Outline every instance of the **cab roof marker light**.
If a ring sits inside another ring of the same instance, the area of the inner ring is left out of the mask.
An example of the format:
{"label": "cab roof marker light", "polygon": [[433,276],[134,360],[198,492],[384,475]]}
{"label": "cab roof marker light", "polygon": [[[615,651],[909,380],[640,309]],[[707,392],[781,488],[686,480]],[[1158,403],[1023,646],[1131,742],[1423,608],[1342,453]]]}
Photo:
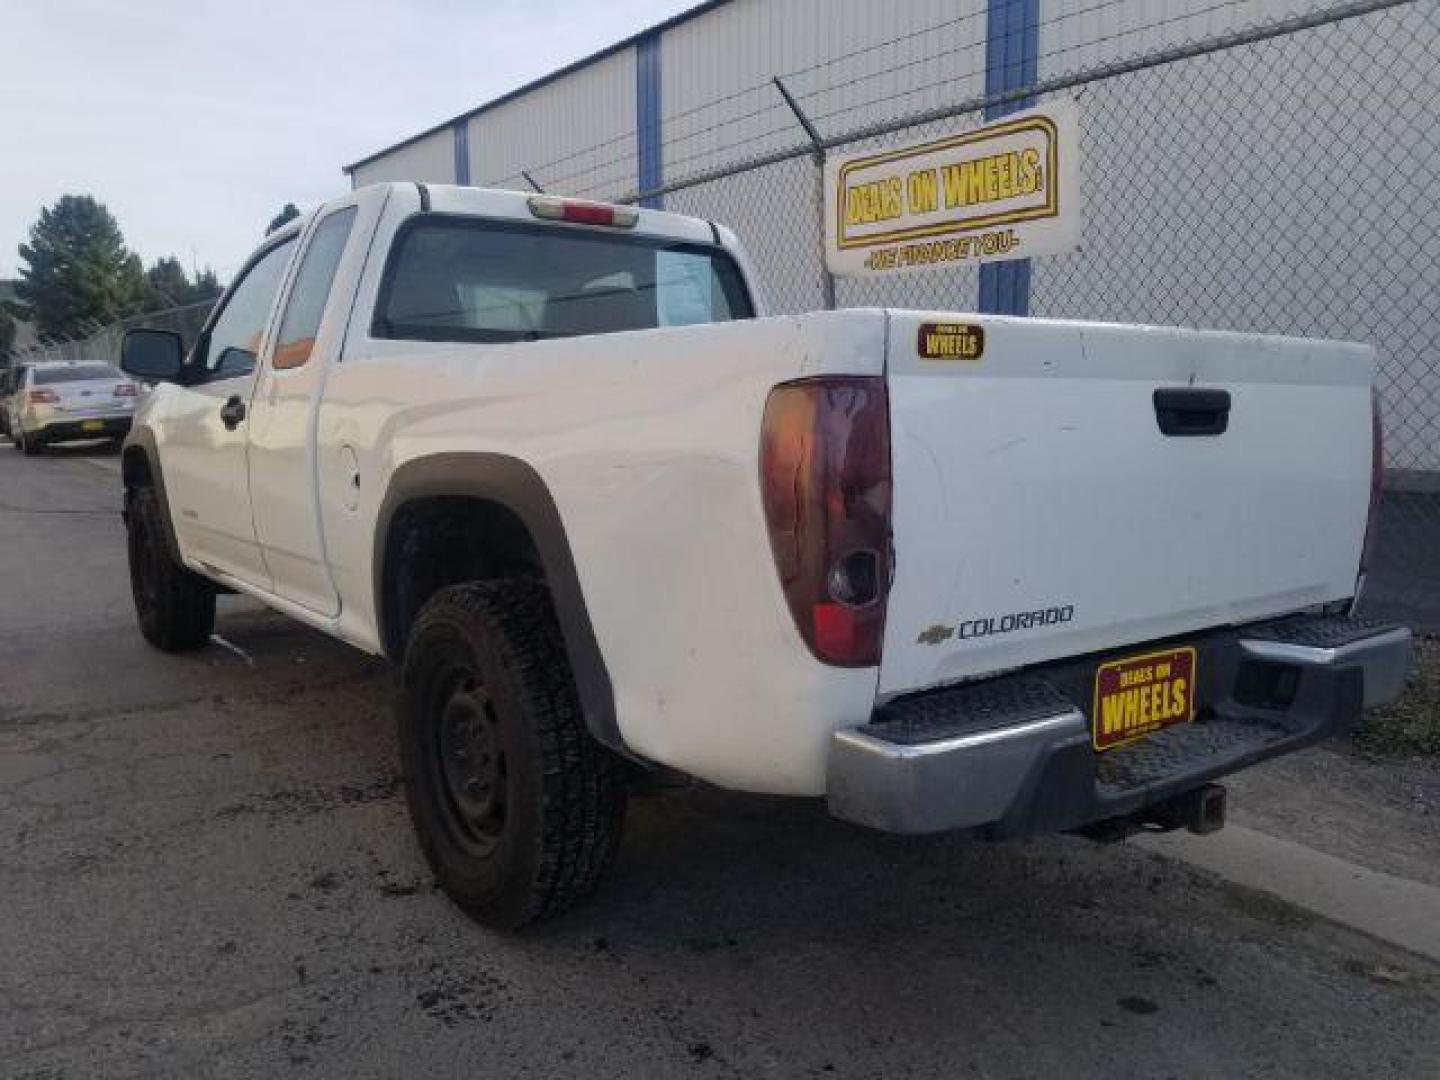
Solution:
{"label": "cab roof marker light", "polygon": [[632,228],[639,222],[639,211],[632,207],[557,197],[536,195],[526,199],[532,216],[545,220],[560,221],[580,224],[627,228]]}

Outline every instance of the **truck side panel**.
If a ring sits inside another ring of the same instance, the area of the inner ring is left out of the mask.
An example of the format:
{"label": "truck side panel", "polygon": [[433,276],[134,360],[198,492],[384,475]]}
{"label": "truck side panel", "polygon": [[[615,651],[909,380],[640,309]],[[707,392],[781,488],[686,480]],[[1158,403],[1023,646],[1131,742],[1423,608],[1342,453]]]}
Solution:
{"label": "truck side panel", "polygon": [[[342,597],[342,633],[378,646],[371,569],[373,533],[391,474],[406,464],[441,454],[501,454],[520,458],[544,479],[563,521],[590,618],[612,683],[621,736],[633,751],[717,783],[788,794],[822,794],[829,737],[834,730],[865,722],[874,700],[877,671],[832,669],[815,661],[797,635],[779,587],[757,484],[757,452],[764,401],[776,382],[829,372],[879,374],[884,356],[884,314],[864,310],[825,318],[786,318],[506,345],[456,346],[369,339],[363,315],[354,318],[344,359],[329,375],[319,421],[321,502],[332,572]],[[335,494],[347,489],[352,452],[362,478],[355,510]],[[374,266],[361,287],[359,313],[372,304]]]}

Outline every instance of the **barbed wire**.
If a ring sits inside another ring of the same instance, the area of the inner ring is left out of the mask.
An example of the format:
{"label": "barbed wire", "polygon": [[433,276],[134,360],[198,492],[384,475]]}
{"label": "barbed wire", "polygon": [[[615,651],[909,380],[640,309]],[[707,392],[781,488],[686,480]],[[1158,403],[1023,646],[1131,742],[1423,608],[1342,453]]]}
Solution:
{"label": "barbed wire", "polygon": [[[663,150],[667,166],[708,158],[712,152],[675,154],[683,145],[769,114],[791,116],[769,78],[697,105],[662,116],[661,125],[666,133]],[[808,102],[916,68],[939,63],[952,63],[957,53],[983,53],[987,42],[978,40],[818,86],[795,85],[801,77],[968,23],[983,25],[984,7],[962,15],[929,24],[780,74],[800,101]],[[615,168],[626,175],[634,160],[635,128],[562,155],[483,182],[495,186],[521,186],[527,172],[556,187]],[[1206,6],[1126,26],[1118,31],[1041,52],[1035,57],[1037,64],[1051,64],[1058,58],[1208,18],[1222,12],[1257,7],[1262,0],[1219,0]],[[950,87],[955,81],[984,74],[984,56],[976,63],[939,79],[920,83],[860,103],[867,109]],[[1044,18],[1025,18],[1025,29],[1048,30],[1110,11],[1121,11],[1130,0],[1099,0],[1093,3],[1064,10]],[[676,131],[677,122],[741,98],[765,93],[770,99],[765,104],[706,123],[703,127]],[[745,149],[769,138],[771,131],[726,142],[724,149],[743,161]],[[811,116],[812,122],[821,123],[854,111],[847,105]],[[614,154],[599,161],[584,160],[608,147],[619,147]],[[1299,4],[1292,12],[1325,11],[1322,7]],[[603,179],[590,182],[585,190],[603,190]],[[1261,26],[1285,21],[1273,18],[1244,25]],[[574,165],[562,173],[551,170]],[[1183,45],[1203,40],[1191,37]]]}

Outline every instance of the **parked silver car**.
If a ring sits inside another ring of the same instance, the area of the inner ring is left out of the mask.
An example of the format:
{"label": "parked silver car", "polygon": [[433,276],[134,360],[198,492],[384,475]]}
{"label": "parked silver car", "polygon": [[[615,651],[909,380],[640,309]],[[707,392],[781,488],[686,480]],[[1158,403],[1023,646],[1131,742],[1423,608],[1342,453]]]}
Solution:
{"label": "parked silver car", "polygon": [[37,454],[48,444],[82,439],[123,438],[130,428],[139,389],[137,384],[109,365],[96,363],[46,363],[31,365],[25,369],[9,400],[9,428],[16,447],[27,454]]}

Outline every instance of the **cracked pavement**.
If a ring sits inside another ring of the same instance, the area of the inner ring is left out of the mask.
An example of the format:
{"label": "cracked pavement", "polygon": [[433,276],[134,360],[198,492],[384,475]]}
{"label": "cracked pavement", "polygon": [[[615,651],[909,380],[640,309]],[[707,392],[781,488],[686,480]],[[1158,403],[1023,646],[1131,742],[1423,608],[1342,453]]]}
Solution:
{"label": "cracked pavement", "polygon": [[181,659],[149,651],[133,628],[118,508],[118,462],[112,454],[72,449],[34,460],[0,450],[0,852],[0,1078],[527,1076],[628,1077],[1435,1076],[1440,1070],[1440,969],[1341,928],[1139,850],[1064,838],[998,847],[956,837],[895,840],[831,822],[815,804],[702,792],[636,799],[614,875],[592,904],[521,937],[495,935],[469,922],[434,891],[409,835],[391,728],[392,675],[382,666],[236,597],[223,600],[217,630],[251,661],[220,645]]}

